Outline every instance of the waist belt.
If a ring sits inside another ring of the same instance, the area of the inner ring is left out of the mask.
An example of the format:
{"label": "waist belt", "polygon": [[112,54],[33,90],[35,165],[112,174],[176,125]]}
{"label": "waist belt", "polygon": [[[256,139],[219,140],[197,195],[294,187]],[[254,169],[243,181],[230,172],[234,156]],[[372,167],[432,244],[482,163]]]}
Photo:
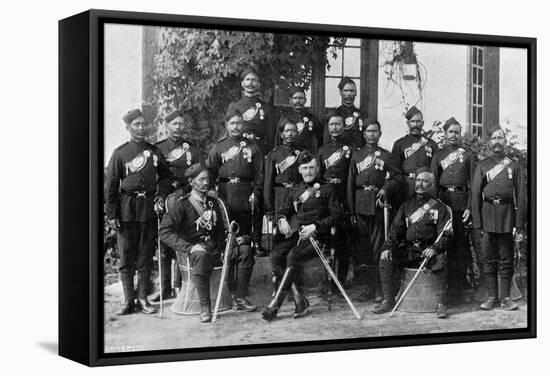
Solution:
{"label": "waist belt", "polygon": [[325,182],[329,184],[341,184],[343,183],[343,179],[337,178],[327,178],[329,179],[325,179]]}
{"label": "waist belt", "polygon": [[219,182],[224,183],[233,184],[244,183],[248,183],[252,182],[252,179],[248,178],[234,177],[225,177],[223,178],[219,178]]}
{"label": "waist belt", "polygon": [[444,186],[440,185],[440,189],[444,191],[453,192],[468,192],[468,187],[466,186]]}
{"label": "waist belt", "polygon": [[510,198],[494,197],[490,198],[483,196],[483,201],[484,201],[492,205],[499,205],[512,204],[514,199]]}
{"label": "waist belt", "polygon": [[363,185],[362,186],[358,186],[357,185],[356,190],[375,191],[379,190],[379,188],[373,185]]}
{"label": "waist belt", "polygon": [[407,241],[406,243],[409,248],[411,248],[418,249],[418,250],[427,248],[431,243],[427,243],[429,242],[422,240],[419,240],[415,241]]}
{"label": "waist belt", "polygon": [[292,188],[296,185],[294,183],[290,182],[286,183],[275,183],[274,186],[275,187],[288,188]]}
{"label": "waist belt", "polygon": [[149,197],[154,196],[156,192],[154,191],[128,191],[122,190],[121,192],[122,194],[136,198],[145,198]]}

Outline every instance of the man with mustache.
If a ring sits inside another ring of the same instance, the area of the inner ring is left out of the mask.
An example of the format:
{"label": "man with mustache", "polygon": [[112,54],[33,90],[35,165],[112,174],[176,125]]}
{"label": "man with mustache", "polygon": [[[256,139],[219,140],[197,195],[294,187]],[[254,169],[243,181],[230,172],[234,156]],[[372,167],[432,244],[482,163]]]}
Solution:
{"label": "man with mustache", "polygon": [[395,304],[395,289],[393,285],[393,273],[401,271],[403,267],[418,268],[424,259],[428,259],[427,266],[432,272],[435,279],[435,293],[437,300],[437,307],[436,314],[438,318],[446,318],[447,270],[445,255],[450,236],[444,229],[452,224],[452,212],[444,203],[433,197],[434,175],[425,167],[415,171],[415,195],[404,202],[399,209],[393,221],[388,236],[388,240],[383,244],[380,260],[380,274],[384,299],[382,303],[374,308],[373,313],[380,314],[391,311]]}
{"label": "man with mustache", "polygon": [[395,165],[399,167],[406,180],[407,184],[406,199],[415,193],[415,171],[420,168],[425,167],[430,168],[433,155],[438,150],[438,146],[434,141],[423,136],[422,131],[424,125],[423,114],[419,109],[413,106],[406,112],[405,116],[409,130],[409,133],[395,142],[392,149],[391,155]]}
{"label": "man with mustache", "polygon": [[336,231],[337,246],[336,249],[337,271],[337,276],[341,283],[345,284],[346,278],[348,273],[352,244],[353,243],[348,235],[353,232],[349,218],[349,209],[347,201],[347,185],[350,162],[355,146],[349,143],[344,136],[344,118],[336,111],[331,111],[327,117],[327,129],[331,139],[320,148],[317,155],[320,165],[321,183],[327,185],[331,185],[344,211],[344,221],[337,226]]}
{"label": "man with mustache", "polygon": [[255,142],[259,147],[263,155],[272,150],[275,145],[275,121],[272,107],[265,101],[260,92],[261,83],[258,71],[254,66],[244,69],[240,76],[243,93],[243,97],[239,100],[231,103],[228,108],[228,113],[236,109],[243,115],[243,137]]}
{"label": "man with mustache", "polygon": [[[251,241],[259,242],[258,226],[256,226],[256,233],[252,233],[252,221],[250,210],[252,205],[256,207],[259,203],[264,177],[264,157],[259,147],[255,142],[243,137],[243,116],[237,108],[228,112],[224,118],[226,127],[227,135],[212,147],[206,161],[212,177],[216,183],[219,195],[227,204],[231,219],[235,220],[239,226],[241,235],[236,239],[239,247],[251,247]],[[247,287],[252,273],[253,261],[252,257],[252,264],[240,265],[237,271],[237,279],[245,282]],[[234,297],[233,304],[233,309],[251,311],[257,308],[242,297]]]}
{"label": "man with mustache", "polygon": [[[295,87],[290,90],[290,98],[292,109],[289,113],[286,113],[283,117],[295,123],[297,127],[298,133],[295,143],[303,148],[315,153],[322,144],[323,142],[323,128],[318,118],[305,108],[306,100],[305,90],[299,87]],[[278,137],[276,141],[279,142],[282,140]]]}
{"label": "man with mustache", "polygon": [[316,253],[309,239],[312,235],[324,244],[330,241],[330,228],[340,221],[342,216],[341,206],[331,185],[321,185],[318,178],[319,172],[319,164],[313,154],[305,150],[299,157],[297,163],[303,182],[292,189],[284,205],[276,210],[275,219],[280,232],[286,239],[276,244],[271,254],[270,261],[280,283],[278,290],[270,304],[261,311],[262,319],[269,321],[275,319],[286,295],[291,290],[294,297],[295,305],[294,318],[299,318],[306,314],[309,304],[303,293],[301,283],[303,279],[303,263],[315,257]]}
{"label": "man with mustache", "polygon": [[373,119],[365,119],[363,133],[366,143],[364,147],[354,152],[349,165],[349,174],[347,184],[347,198],[352,224],[357,228],[359,235],[354,254],[354,258],[357,266],[354,275],[359,276],[366,265],[376,265],[375,286],[369,286],[360,296],[359,300],[369,300],[375,293],[375,301],[379,303],[382,299],[380,279],[378,272],[378,264],[381,248],[384,241],[384,214],[382,204],[388,204],[387,192],[397,189],[402,178],[399,169],[393,165],[389,151],[380,147],[378,143],[382,134],[380,122]]}
{"label": "man with mustache", "polygon": [[475,155],[465,147],[461,145],[461,126],[453,116],[445,122],[443,126],[445,133],[446,146],[442,149],[437,151],[432,159],[431,170],[434,175],[436,183],[435,187],[435,196],[451,208],[453,215],[453,236],[447,251],[449,266],[449,274],[448,278],[450,295],[456,300],[462,299],[466,302],[470,301],[471,297],[462,295],[467,287],[466,272],[469,265],[472,261],[468,238],[464,227],[471,221],[470,189],[477,161]]}
{"label": "man with mustache", "polygon": [[[131,314],[137,309],[146,314],[151,314],[157,311],[147,300],[147,294],[155,249],[155,238],[157,227],[157,216],[164,210],[164,199],[168,193],[158,183],[164,179],[172,179],[172,175],[160,150],[146,141],[147,133],[144,116],[139,109],[133,109],[123,116],[123,120],[130,135],[130,141],[115,149],[109,162],[105,179],[106,212],[109,223],[117,232],[117,244],[120,255],[120,278],[123,286],[124,304],[116,314],[121,315]],[[137,269],[138,279],[137,303],[135,300],[134,276]]]}
{"label": "man with mustache", "polygon": [[[166,179],[159,184],[169,185],[163,188],[167,191],[173,191],[177,188],[181,188],[180,194],[182,194],[190,189],[184,172],[192,165],[204,162],[203,154],[198,146],[193,143],[187,138],[194,122],[192,116],[188,113],[178,110],[174,110],[166,115],[164,118],[165,125],[168,132],[167,138],[155,144],[161,151],[165,157],[168,165],[173,174],[174,178],[171,180]],[[171,280],[172,269],[171,267],[172,259],[177,260],[175,252],[171,249],[163,244],[161,244],[162,252],[161,251],[162,273],[161,277],[163,289],[162,293],[164,299],[170,299],[173,295]],[[181,274],[178,267],[174,272],[174,285],[177,290],[181,287]],[[159,301],[161,292],[159,291],[150,299],[154,302]]]}
{"label": "man with mustache", "polygon": [[526,199],[526,183],[524,173],[519,163],[507,156],[505,148],[507,142],[505,132],[496,124],[488,130],[489,144],[493,155],[481,161],[478,165],[475,172],[472,187],[472,215],[474,228],[482,231],[483,270],[488,290],[488,299],[479,306],[485,310],[490,310],[499,304],[499,294],[498,287],[500,279],[500,306],[509,310],[514,310],[518,308],[517,304],[510,299],[510,292],[511,282],[514,271],[513,259],[514,255],[514,235],[522,238],[522,234],[526,221],[527,204]]}
{"label": "man with mustache", "polygon": [[[357,147],[361,147],[364,145],[364,141],[362,133],[363,129],[363,121],[361,112],[354,104],[357,93],[356,83],[350,78],[346,76],[342,78],[338,85],[339,92],[342,100],[342,105],[336,109],[336,113],[342,117],[344,122],[344,131],[343,136],[347,143],[355,145]],[[331,136],[328,127],[324,131],[324,143],[330,142]]]}
{"label": "man with mustache", "polygon": [[[211,322],[210,277],[215,266],[219,266],[222,262],[221,254],[225,246],[224,231],[228,224],[224,222],[224,218],[216,200],[206,194],[209,188],[209,174],[205,166],[195,163],[184,172],[193,191],[182,196],[174,193],[167,198],[167,211],[162,221],[159,234],[161,241],[176,251],[180,264],[186,265],[187,257],[191,268],[190,272],[195,285],[201,308],[199,318],[202,323]],[[239,271],[250,269],[254,262],[254,256],[250,248],[237,245],[229,249],[227,280],[227,284],[235,302],[246,302],[247,278],[241,278]]]}

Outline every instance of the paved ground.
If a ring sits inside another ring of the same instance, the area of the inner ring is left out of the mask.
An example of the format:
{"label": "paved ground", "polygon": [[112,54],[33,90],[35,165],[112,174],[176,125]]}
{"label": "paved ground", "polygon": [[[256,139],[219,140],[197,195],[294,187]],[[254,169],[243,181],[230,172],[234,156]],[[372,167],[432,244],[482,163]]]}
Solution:
{"label": "paved ground", "polygon": [[[492,329],[523,328],[527,326],[527,317],[526,304],[519,300],[520,310],[511,312],[498,309],[487,312],[479,310],[477,303],[448,308],[450,316],[447,320],[436,319],[434,313],[418,314],[398,312],[391,319],[388,314],[378,316],[369,312],[375,304],[371,302],[363,303],[353,302],[364,319],[358,321],[342,298],[335,299],[332,311],[328,312],[326,302],[317,297],[315,290],[310,290],[308,294],[311,304],[309,315],[300,319],[292,319],[293,303],[285,302],[277,319],[268,323],[262,320],[258,312],[246,313],[230,311],[220,314],[217,322],[213,324],[200,324],[197,316],[185,316],[174,314],[169,308],[174,300],[165,301],[164,317],[162,321],[157,315],[146,315],[139,313],[118,317],[114,314],[122,299],[120,282],[106,287],[105,292],[105,352],[133,351],[235,345],[328,339],[387,336],[432,333],[442,333]],[[269,299],[270,289],[268,283],[255,283],[251,289],[251,295],[259,306],[267,305]],[[348,290],[352,300],[360,293],[359,287]]]}

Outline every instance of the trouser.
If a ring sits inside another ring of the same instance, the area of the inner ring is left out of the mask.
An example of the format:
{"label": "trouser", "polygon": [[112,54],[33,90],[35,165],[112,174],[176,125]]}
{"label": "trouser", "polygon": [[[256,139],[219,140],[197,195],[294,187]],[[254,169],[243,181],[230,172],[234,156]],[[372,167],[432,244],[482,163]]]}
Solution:
{"label": "trouser", "polygon": [[506,298],[510,296],[510,290],[514,269],[513,261],[514,249],[513,233],[498,233],[484,232],[482,242],[483,255],[482,256],[484,274],[487,285],[489,297],[498,297],[498,284],[497,275],[501,282],[500,298]]}
{"label": "trouser", "polygon": [[138,299],[146,299],[150,280],[150,274],[153,263],[153,257],[155,250],[155,239],[157,227],[155,222],[122,222],[120,228],[117,233],[117,244],[120,255],[120,265],[119,270],[122,283],[125,301],[129,301],[135,299],[134,285],[133,280],[136,269],[138,274]]}
{"label": "trouser", "polygon": [[[384,240],[384,220],[383,213],[376,212],[375,215],[368,216],[362,215],[356,215],[358,235],[354,256],[357,266],[364,265],[371,265],[378,266],[381,250]],[[380,286],[380,278],[377,267],[373,281],[377,290]]]}
{"label": "trouser", "polygon": [[[397,291],[394,283],[396,275],[402,274],[404,268],[418,268],[422,262],[421,253],[418,249],[413,249],[402,247],[392,253],[392,260],[380,260],[379,268],[384,300],[389,302],[393,302]],[[446,304],[447,298],[447,271],[446,258],[445,254],[438,254],[429,261],[427,268],[432,270],[435,281],[434,285],[437,302],[442,304]]]}
{"label": "trouser", "polygon": [[[172,260],[176,260],[176,266],[177,264],[177,259],[175,251],[169,247],[161,243],[161,277],[163,289],[166,292],[170,292],[172,283]],[[181,288],[182,279],[181,274],[178,266],[174,271],[174,288]]]}
{"label": "trouser", "polygon": [[[251,247],[247,245],[231,247],[228,259],[227,278],[227,284],[230,291],[236,298],[244,298],[248,292],[248,286],[254,263],[254,256]],[[219,253],[211,252],[204,250],[197,250],[189,254],[189,261],[192,269],[190,274],[194,277],[201,276],[209,278],[213,272],[215,266],[219,266],[222,262]],[[198,294],[202,293],[197,289]]]}
{"label": "trouser", "polygon": [[472,256],[470,250],[469,238],[465,229],[465,225],[462,221],[463,212],[455,211],[453,214],[453,237],[449,244],[447,252],[448,266],[448,277],[449,291],[459,295],[468,287],[468,283],[466,277],[468,267],[472,264]]}

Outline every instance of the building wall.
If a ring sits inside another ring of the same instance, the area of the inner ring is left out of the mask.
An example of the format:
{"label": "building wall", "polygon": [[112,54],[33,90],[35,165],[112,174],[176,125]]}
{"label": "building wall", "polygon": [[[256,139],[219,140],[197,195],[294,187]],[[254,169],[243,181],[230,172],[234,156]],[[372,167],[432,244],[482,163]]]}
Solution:
{"label": "building wall", "polygon": [[142,107],[142,26],[111,24],[106,24],[105,29],[104,56],[105,60],[104,73],[104,103],[105,115],[104,122],[105,126],[104,133],[104,164],[106,165],[114,149],[124,142],[128,140],[128,133],[121,118],[129,109]]}

